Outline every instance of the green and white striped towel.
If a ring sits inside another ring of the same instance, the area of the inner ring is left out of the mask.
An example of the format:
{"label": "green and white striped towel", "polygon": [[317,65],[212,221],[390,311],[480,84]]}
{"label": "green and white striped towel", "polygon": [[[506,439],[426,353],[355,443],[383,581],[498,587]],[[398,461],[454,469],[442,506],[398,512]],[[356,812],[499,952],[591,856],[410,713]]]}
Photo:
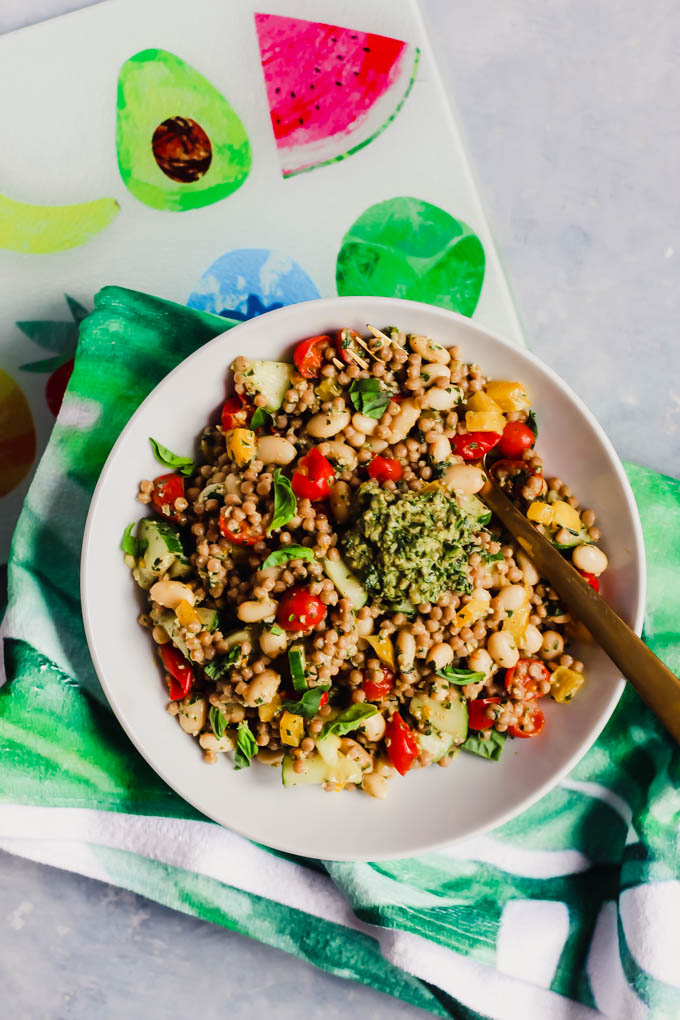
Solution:
{"label": "green and white striped towel", "polygon": [[[389,863],[343,864],[300,859],[270,852],[205,820],[164,785],[134,751],[104,701],[87,650],[80,611],[78,584],[80,544],[90,497],[105,458],[133,410],[164,375],[191,352],[233,323],[130,291],[108,287],[97,296],[95,311],[83,324],[75,371],[58,421],[27,498],[14,538],[9,569],[9,604],[4,626],[7,683],[0,691],[0,848],[104,880],[284,949],[336,974],[360,980],[442,1017],[559,1018],[680,1016],[680,755],[650,713],[629,689],[597,744],[552,794],[500,829],[443,852]],[[645,638],[675,672],[680,671],[679,482],[629,464],[627,470],[641,510],[650,576]]]}

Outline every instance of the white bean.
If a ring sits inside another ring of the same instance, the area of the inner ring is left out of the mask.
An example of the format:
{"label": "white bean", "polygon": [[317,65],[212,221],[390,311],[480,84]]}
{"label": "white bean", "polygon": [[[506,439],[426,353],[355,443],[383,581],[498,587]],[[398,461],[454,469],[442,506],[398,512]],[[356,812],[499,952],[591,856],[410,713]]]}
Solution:
{"label": "white bean", "polygon": [[363,771],[371,770],[373,762],[370,753],[360,744],[352,738],[346,737],[342,737],[340,744],[340,751],[352,760],[358,763]]}
{"label": "white bean", "polygon": [[442,388],[434,385],[423,394],[423,406],[429,408],[441,411],[451,410],[460,401],[461,391],[456,387]]}
{"label": "white bean", "polygon": [[207,702],[205,698],[197,698],[190,695],[179,703],[178,720],[181,727],[185,732],[191,735],[198,735],[204,727],[207,716]]}
{"label": "white bean", "polygon": [[573,550],[572,557],[572,561],[575,567],[583,572],[592,574],[598,576],[606,570],[608,565],[608,559],[605,553],[595,545],[587,545],[583,544],[578,546]]}
{"label": "white bean", "polygon": [[543,636],[537,627],[532,624],[528,624],[520,643],[522,649],[532,655],[539,651],[542,646],[543,640]]}
{"label": "white bean", "polygon": [[341,524],[345,523],[349,519],[350,513],[350,505],[351,491],[349,485],[343,481],[337,481],[331,489],[329,498],[332,513],[336,521]]}
{"label": "white bean", "polygon": [[496,663],[503,668],[513,668],[519,659],[519,652],[512,636],[509,632],[500,630],[492,634],[487,641],[487,650]]}
{"label": "white bean", "polygon": [[174,610],[181,601],[187,601],[192,607],[195,603],[195,595],[192,589],[179,581],[166,580],[156,582],[151,588],[149,592],[152,600],[163,607]]}
{"label": "white bean", "polygon": [[259,642],[261,650],[264,654],[270,658],[274,658],[285,650],[287,646],[287,640],[285,632],[280,633],[274,633],[270,630],[264,629],[259,637]]}
{"label": "white bean", "polygon": [[362,618],[356,618],[356,628],[360,637],[365,637],[371,635],[374,629],[374,621],[372,615],[364,619]]}
{"label": "white bean", "polygon": [[295,446],[286,439],[281,436],[260,436],[257,441],[257,459],[263,462],[263,464],[271,464],[286,465],[292,462],[295,458],[297,452]]}
{"label": "white bean", "polygon": [[450,442],[445,436],[441,436],[429,445],[428,449],[431,460],[435,463],[439,463],[448,459],[451,455],[451,446]]}
{"label": "white bean", "polygon": [[231,473],[226,476],[224,483],[225,494],[236,494],[240,495],[240,491],[241,479],[239,475],[234,473]]}
{"label": "white bean", "polygon": [[441,642],[434,645],[428,653],[426,661],[429,664],[436,670],[440,670],[446,667],[452,662],[454,655],[453,650],[449,644],[445,642]]}
{"label": "white bean", "polygon": [[398,633],[396,643],[398,652],[397,661],[399,668],[402,672],[409,672],[413,670],[416,651],[416,643],[413,634],[407,628],[401,628]]}
{"label": "white bean", "polygon": [[421,335],[415,335],[410,337],[410,343],[411,349],[421,356],[422,359],[427,362],[434,362],[447,365],[450,361],[450,353],[446,348],[436,343],[429,338]]}
{"label": "white bean", "polygon": [[352,471],[356,469],[358,462],[357,454],[350,446],[340,441],[333,441],[321,444],[319,448],[323,455],[335,461],[345,469]]}
{"label": "white bean", "polygon": [[363,790],[371,796],[377,799],[383,799],[387,796],[388,790],[388,785],[385,777],[374,772],[363,775],[361,786]]}
{"label": "white bean", "polygon": [[265,765],[274,766],[280,764],[283,758],[284,754],[283,748],[277,750],[273,750],[269,748],[260,748],[257,754],[257,760]]}
{"label": "white bean", "polygon": [[306,428],[308,433],[315,438],[323,439],[332,437],[345,428],[350,422],[350,412],[345,410],[336,412],[324,412],[314,415],[307,424]]}
{"label": "white bean", "polygon": [[450,370],[445,364],[433,363],[427,363],[422,366],[420,376],[427,387],[437,379],[443,378],[450,382]]}
{"label": "white bean", "polygon": [[560,633],[551,629],[543,633],[542,640],[541,657],[546,660],[551,660],[561,655],[564,650],[564,640]]}
{"label": "white bean", "polygon": [[223,753],[233,750],[235,745],[234,740],[226,733],[219,739],[214,733],[208,732],[203,732],[199,738],[199,743],[202,749]]}
{"label": "white bean", "polygon": [[378,420],[370,417],[359,412],[356,412],[352,417],[352,425],[357,431],[366,435],[372,435],[377,427],[378,425]]}
{"label": "white bean", "polygon": [[273,600],[267,598],[259,601],[247,601],[242,603],[238,606],[237,613],[238,618],[246,623],[254,623],[275,615],[277,608],[277,603]]}
{"label": "white bean", "polygon": [[401,404],[401,411],[392,419],[390,427],[389,443],[395,444],[405,439],[409,431],[416,423],[420,416],[421,410],[418,406],[411,398],[407,398]]}
{"label": "white bean", "polygon": [[487,650],[479,647],[469,655],[467,659],[468,668],[474,671],[483,673],[486,679],[490,675],[493,665],[493,661]]}
{"label": "white bean", "polygon": [[519,584],[512,584],[500,590],[499,594],[492,599],[491,605],[493,609],[499,609],[507,613],[509,611],[513,612],[521,608],[526,604],[527,596],[526,592],[523,586]]}
{"label": "white bean", "polygon": [[515,555],[515,559],[520,570],[522,569],[524,581],[531,586],[535,586],[541,578],[533,563],[526,553],[518,549]]}
{"label": "white bean", "polygon": [[457,464],[450,467],[445,471],[442,481],[445,486],[462,493],[469,494],[473,494],[479,492],[483,487],[485,483],[485,476],[481,469],[470,465],[465,465]]}
{"label": "white bean", "polygon": [[364,720],[361,727],[368,740],[375,742],[381,740],[385,732],[386,724],[384,717],[381,712],[369,717]]}
{"label": "white bean", "polygon": [[252,679],[243,695],[245,704],[249,707],[255,707],[262,704],[267,704],[271,702],[275,695],[281,680],[280,674],[270,669],[266,669]]}

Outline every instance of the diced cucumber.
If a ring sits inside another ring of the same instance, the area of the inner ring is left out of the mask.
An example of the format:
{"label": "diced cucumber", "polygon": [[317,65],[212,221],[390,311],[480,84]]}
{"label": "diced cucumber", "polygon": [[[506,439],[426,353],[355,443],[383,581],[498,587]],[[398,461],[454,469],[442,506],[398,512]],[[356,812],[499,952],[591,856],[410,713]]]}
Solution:
{"label": "diced cucumber", "polygon": [[571,549],[582,544],[592,544],[593,540],[589,535],[587,529],[583,527],[577,532],[574,532],[569,529],[558,529],[562,531],[567,531],[568,537],[566,542],[558,543],[553,535],[551,539],[552,543],[556,549],[563,551]]}
{"label": "diced cucumber", "polygon": [[183,578],[189,575],[191,571],[191,567],[189,562],[186,558],[182,557],[176,559],[172,564],[168,572],[170,577],[173,579]]}
{"label": "diced cucumber", "polygon": [[291,646],[288,652],[289,666],[294,689],[299,692],[307,690],[308,686],[306,676],[306,665],[304,647],[300,644],[296,644]]}
{"label": "diced cucumber", "polygon": [[482,525],[488,524],[491,519],[492,513],[484,503],[472,494],[463,494],[461,493],[457,495],[457,499],[459,506]]}
{"label": "diced cucumber", "polygon": [[212,632],[217,628],[218,620],[218,615],[217,610],[208,608],[199,607],[195,610],[201,621],[202,626]]}
{"label": "diced cucumber", "polygon": [[337,765],[329,767],[327,779],[330,781],[357,784],[361,782],[363,775],[360,765],[354,760],[343,754],[339,753]]}
{"label": "diced cucumber", "polygon": [[299,773],[294,770],[294,760],[290,754],[285,753],[282,764],[282,781],[284,786],[289,787],[297,785],[315,784],[320,785],[326,781],[328,765],[320,755],[305,758],[305,772]]}
{"label": "diced cucumber", "polygon": [[336,765],[338,760],[338,756],[341,740],[336,734],[329,733],[325,736],[317,740],[316,746],[319,753],[328,766],[332,766]]}
{"label": "diced cucumber", "polygon": [[252,395],[260,393],[266,397],[267,403],[264,409],[271,413],[277,410],[282,406],[285,394],[290,387],[291,381],[292,365],[281,362],[251,360],[243,372],[245,388],[248,393]]}
{"label": "diced cucumber", "polygon": [[246,641],[254,645],[253,629],[242,629],[230,633],[223,636],[223,642],[227,644],[223,654],[227,654],[235,647],[241,645]]}
{"label": "diced cucumber", "polygon": [[323,569],[342,596],[350,600],[353,609],[358,610],[366,604],[368,597],[368,593],[357,576],[350,571],[342,559],[332,560],[327,558],[322,561]]}
{"label": "diced cucumber", "polygon": [[179,634],[180,626],[178,619],[173,611],[156,605],[151,611],[150,615],[152,622],[163,627],[173,643],[186,658],[190,658],[189,650],[185,642]]}
{"label": "diced cucumber", "polygon": [[133,571],[133,575],[139,586],[147,591],[161,575],[169,571],[177,561],[186,561],[178,531],[167,522],[144,517],[137,525],[136,534],[141,552]]}
{"label": "diced cucumber", "polygon": [[452,735],[439,732],[433,728],[430,734],[424,734],[416,731],[415,734],[417,742],[421,751],[429,752],[433,757],[434,762],[438,761],[451,749],[454,744],[454,739]]}
{"label": "diced cucumber", "polygon": [[223,503],[225,492],[225,487],[224,483],[216,482],[218,483],[211,483],[203,489],[198,498],[198,502],[202,504],[206,502],[209,498],[218,499]]}
{"label": "diced cucumber", "polygon": [[446,702],[438,702],[424,694],[417,694],[410,700],[409,711],[419,722],[428,724],[441,733],[452,735],[454,744],[462,744],[467,737],[468,727],[468,714],[466,702],[455,690],[449,690]]}

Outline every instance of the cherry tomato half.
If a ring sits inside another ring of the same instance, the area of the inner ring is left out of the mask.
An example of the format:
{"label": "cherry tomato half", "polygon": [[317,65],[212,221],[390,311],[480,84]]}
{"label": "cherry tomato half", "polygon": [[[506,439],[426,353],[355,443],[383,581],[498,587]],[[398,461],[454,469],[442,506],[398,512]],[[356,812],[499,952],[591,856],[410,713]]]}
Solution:
{"label": "cherry tomato half", "polygon": [[338,355],[345,363],[349,364],[354,363],[354,358],[347,352],[351,351],[360,355],[360,345],[358,342],[360,335],[353,330],[348,328],[343,328],[338,331],[336,335],[335,344]]}
{"label": "cherry tomato half", "polygon": [[185,494],[184,478],[177,474],[171,473],[159,476],[154,481],[154,487],[151,497],[151,503],[160,515],[167,519],[176,521],[179,515],[174,509],[175,499],[184,498]]}
{"label": "cherry tomato half", "polygon": [[368,701],[377,701],[389,693],[392,689],[394,685],[394,673],[386,667],[381,666],[382,676],[379,680],[364,679],[362,687]]}
{"label": "cherry tomato half", "polygon": [[387,724],[385,734],[385,743],[390,761],[402,776],[410,769],[419,752],[417,740],[413,732],[403,720],[399,713],[395,713]]}
{"label": "cherry tomato half", "polygon": [[523,423],[515,421],[511,421],[506,424],[499,443],[498,444],[498,451],[503,457],[513,459],[521,457],[525,450],[530,449],[533,445],[535,441],[535,435],[531,428]]}
{"label": "cherry tomato half", "polygon": [[508,728],[508,733],[513,737],[526,739],[539,735],[542,731],[545,725],[545,717],[543,711],[537,706],[535,702],[528,702],[522,717],[519,723]]}
{"label": "cherry tomato half", "polygon": [[219,528],[222,535],[235,545],[242,545],[251,546],[264,539],[265,535],[262,533],[254,533],[247,521],[237,521],[228,516],[228,507],[223,507],[220,512],[219,521]]}
{"label": "cherry tomato half", "polygon": [[506,670],[505,679],[505,688],[515,697],[525,701],[533,700],[542,696],[548,691],[540,691],[539,684],[544,681],[550,682],[550,671],[541,660],[534,658],[519,659],[516,665]]}
{"label": "cherry tomato half", "polygon": [[307,339],[298,344],[295,349],[293,359],[299,374],[309,379],[319,376],[322,364],[322,345],[326,342],[330,343],[330,337],[326,335],[319,335]]}
{"label": "cherry tomato half", "polygon": [[376,480],[381,484],[388,480],[397,481],[402,478],[403,469],[399,460],[391,458],[386,458],[378,455],[373,458],[368,467],[368,471],[369,477]]}
{"label": "cherry tomato half", "polygon": [[331,482],[336,475],[333,466],[320,452],[317,447],[312,447],[307,454],[298,461],[298,469],[292,475],[291,484],[295,495],[302,499],[317,501],[327,498],[330,492]]}
{"label": "cherry tomato half", "polygon": [[489,705],[494,705],[500,703],[500,698],[491,698],[479,699],[467,702],[468,716],[468,727],[472,730],[486,730],[493,728],[493,720],[486,715],[486,710]]}
{"label": "cherry tomato half", "polygon": [[326,607],[317,596],[313,595],[304,587],[294,587],[285,592],[279,603],[277,614],[277,622],[285,631],[309,632],[323,620],[326,614]]}
{"label": "cherry tomato half", "polygon": [[599,593],[600,587],[599,578],[595,575],[580,570],[578,571],[581,575],[586,581],[595,591]]}
{"label": "cherry tomato half", "polygon": [[458,434],[451,439],[452,450],[455,455],[460,456],[465,460],[478,460],[497,445],[501,439],[501,434],[492,432],[467,432],[469,433]]}
{"label": "cherry tomato half", "polygon": [[253,413],[253,408],[241,394],[234,394],[226,400],[221,413],[221,423],[222,427],[225,432],[232,429],[241,428],[247,425]]}
{"label": "cherry tomato half", "polygon": [[195,680],[193,670],[189,662],[176,647],[170,644],[160,645],[160,654],[163,665],[171,679],[168,684],[170,701],[180,700],[188,694],[192,688]]}

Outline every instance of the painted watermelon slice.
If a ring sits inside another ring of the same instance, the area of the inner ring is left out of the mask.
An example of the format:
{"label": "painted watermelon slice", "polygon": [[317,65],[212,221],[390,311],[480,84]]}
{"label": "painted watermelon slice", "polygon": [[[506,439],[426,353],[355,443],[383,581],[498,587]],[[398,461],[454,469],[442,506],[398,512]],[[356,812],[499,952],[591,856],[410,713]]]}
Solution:
{"label": "painted watermelon slice", "polygon": [[255,20],[272,123],[284,178],[343,159],[368,144],[389,125],[401,108],[413,85],[419,57],[418,48],[400,40],[332,25],[269,14],[256,13]]}

